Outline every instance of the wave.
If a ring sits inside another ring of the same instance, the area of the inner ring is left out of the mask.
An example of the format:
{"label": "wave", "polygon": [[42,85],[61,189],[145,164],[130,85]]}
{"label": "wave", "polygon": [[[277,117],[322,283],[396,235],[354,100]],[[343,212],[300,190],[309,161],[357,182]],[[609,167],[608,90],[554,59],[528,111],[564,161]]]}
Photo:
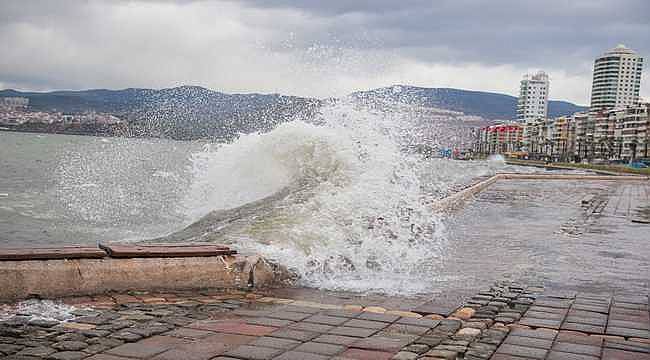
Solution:
{"label": "wave", "polygon": [[299,274],[302,285],[338,290],[375,291],[385,293],[416,293],[426,291],[436,267],[444,258],[447,238],[441,214],[435,213],[430,204],[457,184],[492,171],[487,165],[470,162],[457,162],[440,159],[425,159],[420,153],[404,150],[422,138],[423,120],[409,111],[388,111],[364,108],[350,101],[325,106],[316,120],[309,123],[298,120],[280,125],[269,133],[243,135],[233,143],[209,146],[192,156],[192,184],[182,205],[192,222],[183,230],[153,241],[211,241],[231,244],[244,252],[255,252],[276,260]]}

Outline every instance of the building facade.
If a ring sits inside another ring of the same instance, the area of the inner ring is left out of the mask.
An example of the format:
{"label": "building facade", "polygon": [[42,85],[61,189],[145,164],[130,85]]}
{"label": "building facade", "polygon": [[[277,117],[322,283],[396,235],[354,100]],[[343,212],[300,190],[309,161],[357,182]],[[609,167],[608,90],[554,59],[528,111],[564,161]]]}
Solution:
{"label": "building facade", "polygon": [[594,66],[591,100],[591,110],[599,110],[631,106],[639,103],[639,98],[640,86],[643,63],[643,58],[638,55],[632,50],[622,45],[620,45],[595,59]]}
{"label": "building facade", "polygon": [[517,107],[517,118],[518,122],[525,123],[541,118],[546,118],[548,114],[548,103],[549,81],[548,75],[544,71],[540,71],[535,74],[526,74],[520,84],[520,89]]}

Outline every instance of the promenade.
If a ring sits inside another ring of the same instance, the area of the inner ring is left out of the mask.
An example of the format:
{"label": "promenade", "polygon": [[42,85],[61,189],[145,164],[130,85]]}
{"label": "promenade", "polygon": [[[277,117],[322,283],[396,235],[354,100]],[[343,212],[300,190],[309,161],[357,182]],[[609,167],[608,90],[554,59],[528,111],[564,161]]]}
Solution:
{"label": "promenade", "polygon": [[[549,177],[545,180],[505,177],[472,194],[463,207],[454,209],[447,255],[430,280],[437,289],[426,294],[407,297],[325,291],[291,287],[233,290],[202,288],[191,291],[135,290],[58,298],[53,304],[59,304],[59,319],[45,319],[22,303],[0,304],[0,354],[7,359],[81,359],[104,360],[152,359],[289,360],[411,359],[536,360],[575,359],[579,360],[650,359],[649,249],[647,237],[650,197],[650,185],[646,179],[612,180]],[[246,277],[232,282],[245,289]],[[249,272],[242,262],[242,274]],[[47,303],[35,302],[37,308]]]}

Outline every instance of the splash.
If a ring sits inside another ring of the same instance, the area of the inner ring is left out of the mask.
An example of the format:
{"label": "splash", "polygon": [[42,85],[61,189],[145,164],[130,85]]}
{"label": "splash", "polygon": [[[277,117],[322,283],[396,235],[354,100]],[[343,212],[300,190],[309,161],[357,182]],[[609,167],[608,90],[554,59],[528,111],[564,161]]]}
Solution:
{"label": "splash", "polygon": [[236,142],[206,148],[193,156],[193,181],[183,207],[196,222],[170,238],[175,240],[194,239],[228,242],[243,251],[259,253],[280,262],[298,273],[303,285],[328,289],[405,294],[426,292],[436,268],[445,259],[446,235],[441,216],[432,210],[431,202],[447,193],[452,186],[490,171],[484,164],[466,162],[462,165],[443,159],[427,159],[412,149],[412,145],[426,138],[435,138],[436,124],[428,122],[409,108],[398,104],[390,111],[362,106],[352,101],[338,101],[324,107],[315,122],[294,121],[280,125],[269,133],[242,135]]}

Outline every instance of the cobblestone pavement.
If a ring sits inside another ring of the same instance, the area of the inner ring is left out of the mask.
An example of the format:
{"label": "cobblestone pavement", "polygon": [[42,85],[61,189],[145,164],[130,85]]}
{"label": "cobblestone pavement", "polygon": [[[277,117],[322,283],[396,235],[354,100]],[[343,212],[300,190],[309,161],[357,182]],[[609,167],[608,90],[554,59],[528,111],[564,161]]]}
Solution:
{"label": "cobblestone pavement", "polygon": [[216,359],[220,360],[251,359],[308,360],[345,359],[493,359],[497,360],[548,359],[650,359],[650,321],[647,297],[608,297],[562,292],[543,292],[543,288],[501,283],[479,292],[449,316],[429,313],[387,309],[373,306],[332,304],[259,295],[250,293],[154,294],[136,293],[65,299],[66,304],[75,305],[74,319],[64,322],[35,319],[20,314],[0,323],[0,354],[6,359],[89,359],[93,360],[162,359]]}

